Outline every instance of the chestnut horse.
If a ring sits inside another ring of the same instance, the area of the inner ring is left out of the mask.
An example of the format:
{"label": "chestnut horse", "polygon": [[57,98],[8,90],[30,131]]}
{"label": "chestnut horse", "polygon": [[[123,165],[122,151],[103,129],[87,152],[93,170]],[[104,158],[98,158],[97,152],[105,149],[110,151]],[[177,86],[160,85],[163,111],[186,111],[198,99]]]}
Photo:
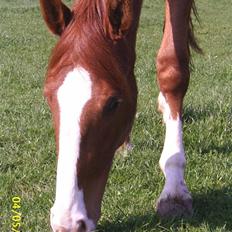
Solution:
{"label": "chestnut horse", "polygon": [[[142,0],[76,0],[71,11],[61,0],[40,0],[42,14],[47,25],[52,32],[60,37],[52,53],[47,71],[44,92],[52,114],[56,137],[56,143],[58,159],[55,202],[51,210],[50,220],[53,231],[81,232],[94,230],[100,217],[102,199],[109,172],[115,152],[129,137],[136,111],[137,95],[137,88],[134,73],[136,36],[142,4]],[[156,206],[158,214],[163,217],[190,215],[192,211],[192,199],[184,180],[184,170],[186,162],[182,138],[182,111],[183,99],[188,88],[189,78],[190,47],[200,51],[194,37],[191,16],[191,11],[195,9],[193,0],[166,0],[165,21],[162,43],[157,58],[157,76],[160,92],[158,99],[159,109],[162,113],[166,128],[166,134],[163,151],[160,160],[160,166],[166,178],[165,185]]]}

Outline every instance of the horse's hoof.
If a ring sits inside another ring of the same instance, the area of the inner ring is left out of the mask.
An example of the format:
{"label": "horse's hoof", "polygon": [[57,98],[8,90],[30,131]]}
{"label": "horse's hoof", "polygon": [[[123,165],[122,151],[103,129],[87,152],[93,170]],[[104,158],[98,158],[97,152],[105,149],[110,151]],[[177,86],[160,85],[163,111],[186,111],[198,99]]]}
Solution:
{"label": "horse's hoof", "polygon": [[190,197],[186,198],[180,197],[176,197],[168,196],[164,198],[163,199],[162,196],[158,199],[156,206],[156,210],[159,217],[164,218],[176,218],[187,217],[191,217],[193,213],[192,206],[192,198]]}

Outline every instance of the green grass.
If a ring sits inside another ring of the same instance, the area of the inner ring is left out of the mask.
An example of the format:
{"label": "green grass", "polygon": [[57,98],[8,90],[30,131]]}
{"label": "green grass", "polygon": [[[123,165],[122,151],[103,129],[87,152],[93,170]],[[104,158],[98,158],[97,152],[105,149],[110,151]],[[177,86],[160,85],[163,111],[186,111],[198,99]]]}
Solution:
{"label": "green grass", "polygon": [[[138,110],[132,136],[134,148],[130,154],[116,156],[106,190],[102,210],[102,217],[99,223],[98,231],[122,232],[137,231],[189,231],[193,232],[204,231],[232,231],[232,47],[231,2],[224,0],[198,0],[197,4],[201,20],[201,25],[196,24],[196,29],[201,46],[204,50],[205,56],[193,55],[194,70],[192,74],[189,90],[185,99],[184,120],[184,137],[187,159],[186,180],[193,196],[194,202],[194,216],[190,219],[165,221],[161,221],[154,212],[153,206],[161,191],[164,183],[164,178],[159,168],[158,163],[164,139],[164,130],[161,117],[156,110],[156,101],[158,93],[155,78],[154,58],[161,40],[163,17],[163,1],[145,0],[143,8],[138,36],[136,73],[139,90]],[[10,231],[11,225],[11,198],[16,195],[21,197],[21,210],[23,221],[22,231],[30,232],[49,231],[49,211],[54,199],[55,174],[56,166],[55,149],[53,131],[49,111],[42,96],[42,89],[48,58],[56,39],[49,34],[42,20],[36,0],[1,0],[0,7],[0,154],[0,230],[4,232]]]}

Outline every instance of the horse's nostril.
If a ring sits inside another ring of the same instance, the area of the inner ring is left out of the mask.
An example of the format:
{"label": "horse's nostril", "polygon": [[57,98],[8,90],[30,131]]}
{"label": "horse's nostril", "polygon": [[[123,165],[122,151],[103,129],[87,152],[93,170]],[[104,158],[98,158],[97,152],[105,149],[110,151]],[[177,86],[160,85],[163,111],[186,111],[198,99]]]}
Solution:
{"label": "horse's nostril", "polygon": [[84,221],[83,220],[79,220],[78,222],[77,220],[77,232],[86,232],[86,225]]}

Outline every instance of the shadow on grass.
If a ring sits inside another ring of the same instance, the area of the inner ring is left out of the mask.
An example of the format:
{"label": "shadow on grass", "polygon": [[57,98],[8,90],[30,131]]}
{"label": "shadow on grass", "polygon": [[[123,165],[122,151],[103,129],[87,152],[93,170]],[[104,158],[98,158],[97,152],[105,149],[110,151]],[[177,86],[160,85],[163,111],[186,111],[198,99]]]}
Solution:
{"label": "shadow on grass", "polygon": [[196,121],[204,120],[205,119],[209,117],[212,113],[212,109],[208,109],[204,108],[204,109],[199,108],[197,109],[198,108],[185,107],[183,111],[183,121],[188,124],[190,124]]}
{"label": "shadow on grass", "polygon": [[201,150],[202,150],[201,153],[204,154],[209,154],[211,152],[217,154],[219,154],[230,155],[232,151],[232,144],[226,141],[223,146],[219,146],[218,144],[213,143],[209,146],[211,147],[205,147],[207,148],[202,147]]}
{"label": "shadow on grass", "polygon": [[192,226],[196,228],[201,227],[204,223],[209,229],[209,231],[213,231],[217,228],[222,228],[227,231],[232,231],[232,187],[228,187],[220,190],[211,190],[204,193],[198,194],[193,194],[193,198],[194,214],[191,218],[186,219],[182,219],[160,220],[153,210],[143,215],[133,215],[125,219],[125,215],[121,218],[117,218],[112,221],[103,221],[101,225],[97,229],[98,232],[116,232],[121,231],[125,232],[140,231],[170,231],[171,228],[173,232],[181,228],[183,229]]}

